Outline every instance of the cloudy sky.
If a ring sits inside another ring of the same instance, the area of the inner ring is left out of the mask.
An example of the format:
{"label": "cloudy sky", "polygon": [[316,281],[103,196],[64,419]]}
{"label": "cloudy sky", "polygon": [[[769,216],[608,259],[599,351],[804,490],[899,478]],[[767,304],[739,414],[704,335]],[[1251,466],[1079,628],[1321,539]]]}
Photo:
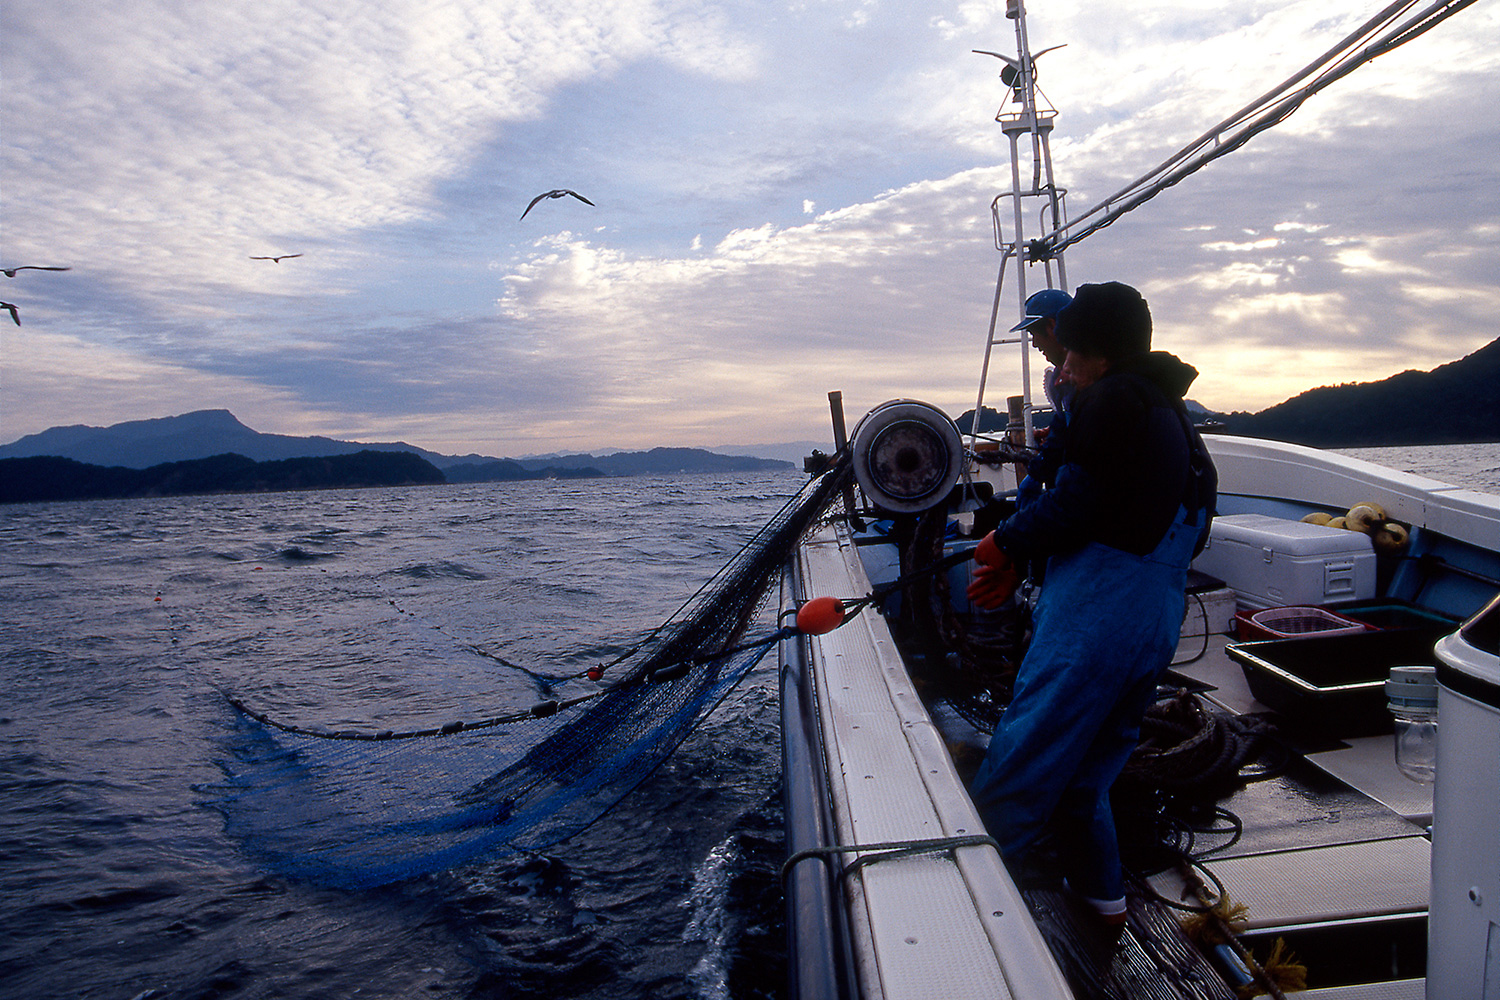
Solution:
{"label": "cloudy sky", "polygon": [[[826,438],[828,390],[842,390],[851,420],[890,397],[922,398],[956,415],[973,405],[998,268],[989,204],[1010,183],[1007,144],[993,118],[1006,97],[997,61],[970,50],[1016,51],[1003,0],[775,0],[721,4],[702,0],[263,0],[250,4],[141,0],[7,0],[0,10],[0,266],[68,265],[70,272],[21,271],[0,284],[23,324],[0,323],[0,442],[60,424],[104,424],[223,407],[256,429],[499,455],[671,445],[712,447]],[[1500,334],[1500,3],[1484,0],[1315,97],[1295,116],[1068,251],[1068,282],[1123,280],[1143,289],[1156,315],[1156,342],[1202,370],[1191,396],[1214,410],[1258,410],[1315,385],[1374,380],[1459,359]],[[1039,58],[1039,85],[1058,113],[1052,153],[1074,215],[1102,199],[1333,46],[1379,7],[1354,0],[1031,0],[1028,28]],[[1020,391],[1019,360],[998,356],[987,400]],[[518,218],[537,193],[567,187],[594,201],[544,200]],[[1015,321],[1012,272],[1000,317]]]}

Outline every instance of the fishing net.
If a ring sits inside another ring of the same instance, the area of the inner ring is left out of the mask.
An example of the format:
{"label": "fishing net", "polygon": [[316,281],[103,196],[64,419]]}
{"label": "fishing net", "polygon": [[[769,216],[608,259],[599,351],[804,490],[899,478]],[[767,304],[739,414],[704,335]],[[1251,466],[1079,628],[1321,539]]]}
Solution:
{"label": "fishing net", "polygon": [[738,640],[790,551],[848,480],[846,461],[810,481],[706,585],[634,649],[607,666],[622,676],[607,688],[561,702],[546,702],[506,716],[407,733],[320,732],[275,721],[230,698],[246,717],[225,784],[215,790],[229,833],[275,868],[291,876],[343,888],[371,887],[441,870],[479,857],[540,850],[580,832],[649,776],[766,653],[785,630],[746,643]]}

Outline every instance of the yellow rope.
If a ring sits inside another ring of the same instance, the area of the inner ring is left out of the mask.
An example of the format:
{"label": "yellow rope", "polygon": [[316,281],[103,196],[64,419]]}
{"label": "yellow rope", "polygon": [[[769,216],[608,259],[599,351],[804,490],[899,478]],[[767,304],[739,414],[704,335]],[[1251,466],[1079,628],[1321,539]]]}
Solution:
{"label": "yellow rope", "polygon": [[[1307,967],[1296,960],[1296,956],[1286,945],[1284,939],[1277,937],[1268,957],[1260,966],[1265,975],[1282,991],[1298,991],[1306,989]],[[1262,995],[1268,992],[1255,983],[1251,983],[1240,991],[1240,996],[1245,998]]]}
{"label": "yellow rope", "polygon": [[1225,943],[1237,953],[1253,978],[1236,992],[1243,1000],[1268,994],[1275,1000],[1286,1000],[1285,990],[1305,990],[1307,970],[1280,938],[1276,940],[1266,961],[1260,964],[1236,936],[1236,931],[1243,928],[1249,911],[1244,904],[1232,902],[1226,892],[1213,901],[1207,887],[1189,867],[1183,871],[1187,885],[1206,908],[1182,920],[1182,927],[1189,939],[1205,950]]}
{"label": "yellow rope", "polygon": [[1228,943],[1234,931],[1242,927],[1248,914],[1248,908],[1241,903],[1232,903],[1226,894],[1208,909],[1193,913],[1181,922],[1186,935],[1201,948],[1208,949],[1220,944]]}

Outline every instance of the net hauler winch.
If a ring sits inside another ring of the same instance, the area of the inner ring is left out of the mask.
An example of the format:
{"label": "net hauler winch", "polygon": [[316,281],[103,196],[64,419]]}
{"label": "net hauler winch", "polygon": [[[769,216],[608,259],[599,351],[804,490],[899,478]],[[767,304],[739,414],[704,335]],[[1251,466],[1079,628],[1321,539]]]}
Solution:
{"label": "net hauler winch", "polygon": [[958,428],[944,412],[921,401],[898,399],[882,403],[867,414],[854,429],[851,446],[855,476],[867,497],[879,507],[897,513],[918,513],[943,502],[959,480],[965,453]]}

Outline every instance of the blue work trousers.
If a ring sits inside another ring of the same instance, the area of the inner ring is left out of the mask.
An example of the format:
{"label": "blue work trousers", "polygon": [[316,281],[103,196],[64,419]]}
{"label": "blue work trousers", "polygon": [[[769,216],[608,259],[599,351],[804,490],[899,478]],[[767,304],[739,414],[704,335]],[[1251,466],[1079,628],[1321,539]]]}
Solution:
{"label": "blue work trousers", "polygon": [[1031,643],[1018,672],[1012,700],[1005,710],[970,789],[977,809],[1009,865],[1024,861],[1050,823],[1059,836],[1070,885],[1087,897],[1112,900],[1123,896],[1123,881],[1109,790],[1137,744],[1142,717],[1153,701],[1158,680],[1175,652],[1184,615],[1186,571],[1199,533],[1182,512],[1154,551],[1143,557],[1096,543],[1049,559]]}

